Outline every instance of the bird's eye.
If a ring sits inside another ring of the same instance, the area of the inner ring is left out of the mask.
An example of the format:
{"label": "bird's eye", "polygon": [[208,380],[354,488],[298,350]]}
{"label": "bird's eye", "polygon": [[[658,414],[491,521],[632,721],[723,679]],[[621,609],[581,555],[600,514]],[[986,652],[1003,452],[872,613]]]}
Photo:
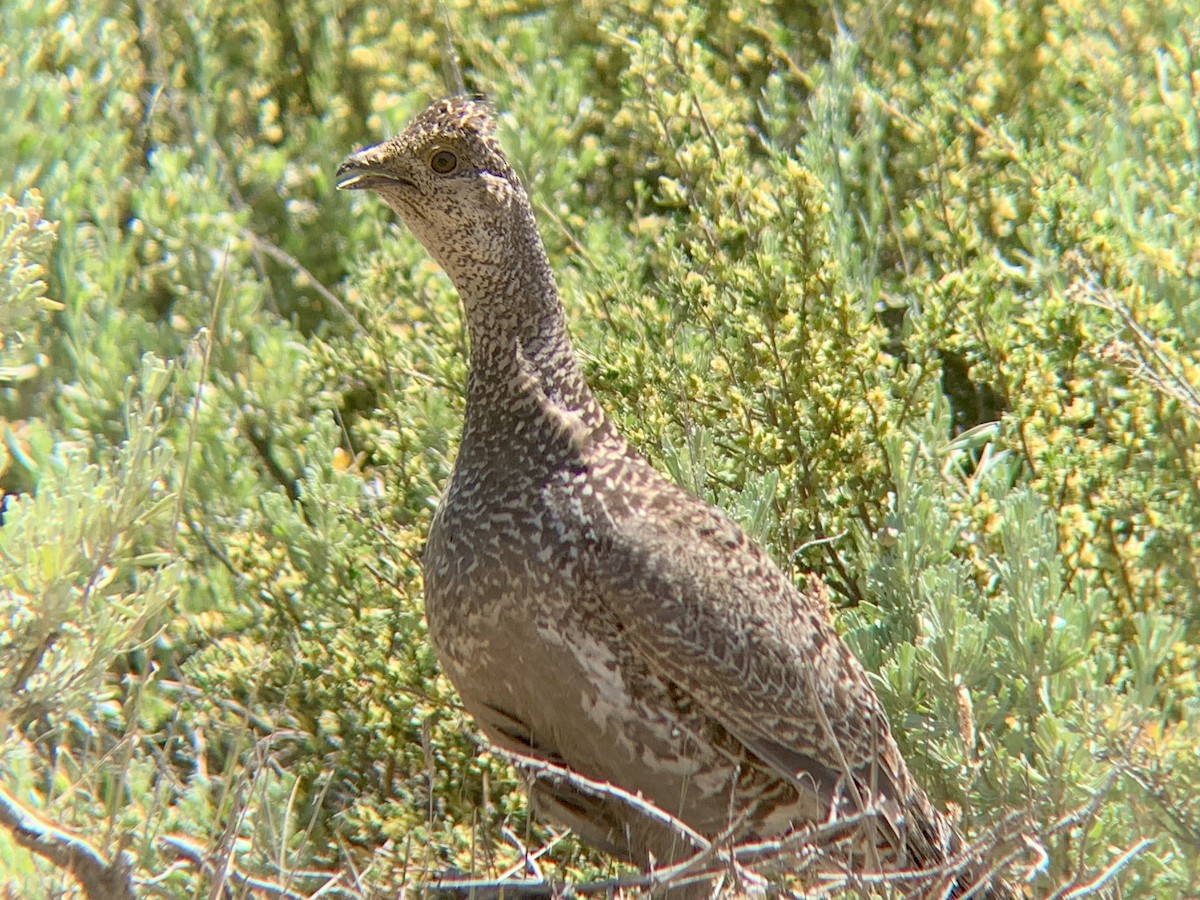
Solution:
{"label": "bird's eye", "polygon": [[433,153],[429,161],[430,168],[437,174],[445,175],[454,171],[458,164],[458,158],[451,150],[442,149]]}

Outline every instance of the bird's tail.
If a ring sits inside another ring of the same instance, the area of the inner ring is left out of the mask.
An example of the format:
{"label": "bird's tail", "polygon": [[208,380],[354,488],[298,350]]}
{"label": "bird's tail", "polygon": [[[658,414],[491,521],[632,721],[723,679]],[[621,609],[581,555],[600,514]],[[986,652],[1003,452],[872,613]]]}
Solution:
{"label": "bird's tail", "polygon": [[943,870],[950,892],[945,895],[956,900],[1019,900],[1022,896],[989,862],[986,856],[972,847],[946,816],[936,811],[923,793],[911,798],[910,813],[907,818],[911,825],[905,832],[905,854],[911,866],[931,871]]}

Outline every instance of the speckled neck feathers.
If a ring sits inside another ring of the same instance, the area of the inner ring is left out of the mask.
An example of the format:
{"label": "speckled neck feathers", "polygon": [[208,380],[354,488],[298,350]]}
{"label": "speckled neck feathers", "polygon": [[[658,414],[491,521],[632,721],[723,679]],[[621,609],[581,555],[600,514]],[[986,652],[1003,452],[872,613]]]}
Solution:
{"label": "speckled neck feathers", "polygon": [[510,265],[504,269],[457,267],[447,270],[463,301],[471,350],[464,443],[470,448],[477,428],[505,428],[514,412],[526,416],[530,402],[579,416],[597,428],[605,420],[582,375],[567,332],[564,312],[531,211],[525,206],[509,222]]}

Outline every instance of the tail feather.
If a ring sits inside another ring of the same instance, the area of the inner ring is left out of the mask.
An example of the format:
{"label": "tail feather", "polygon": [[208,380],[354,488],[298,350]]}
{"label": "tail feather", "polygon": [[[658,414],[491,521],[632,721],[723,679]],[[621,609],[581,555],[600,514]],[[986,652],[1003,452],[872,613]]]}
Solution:
{"label": "tail feather", "polygon": [[928,870],[945,869],[948,877],[953,878],[948,895],[953,900],[1018,900],[1022,895],[988,865],[987,861],[977,855],[969,858],[970,845],[944,814],[938,813],[923,794],[912,797],[908,819],[912,824],[905,832],[905,855],[910,865]]}

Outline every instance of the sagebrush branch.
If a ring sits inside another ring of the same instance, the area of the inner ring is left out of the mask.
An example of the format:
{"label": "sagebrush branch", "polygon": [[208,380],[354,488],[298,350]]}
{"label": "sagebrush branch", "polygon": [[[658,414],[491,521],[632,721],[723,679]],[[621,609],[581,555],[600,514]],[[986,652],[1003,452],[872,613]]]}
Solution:
{"label": "sagebrush branch", "polygon": [[[340,882],[344,876],[340,873],[317,871],[294,871],[286,874],[286,881],[297,879],[319,879],[324,882],[314,893],[293,889],[289,885],[244,872],[231,861],[222,874],[239,887],[254,892],[254,896],[270,897],[276,900],[309,900],[313,897],[352,897],[359,896],[343,888]],[[204,843],[180,834],[168,834],[159,838],[159,845],[163,848],[172,851],[192,864],[207,876],[212,877],[218,875],[218,866],[214,863],[212,850]]]}
{"label": "sagebrush branch", "polygon": [[[439,879],[426,885],[434,895],[471,896],[479,900],[504,896],[521,900],[557,896],[598,896],[625,890],[659,890],[715,880],[733,870],[742,879],[759,882],[762,875],[795,877],[811,872],[804,896],[814,898],[840,895],[848,891],[873,896],[890,889],[912,897],[942,897],[954,881],[965,899],[984,897],[990,879],[1015,871],[1022,857],[1035,859],[1022,880],[1031,881],[1035,873],[1043,871],[1047,857],[1042,843],[1047,837],[1086,822],[1109,793],[1124,769],[1119,767],[1075,809],[1037,828],[1038,817],[1034,809],[1011,813],[952,857],[935,866],[868,872],[850,870],[827,851],[854,829],[869,827],[869,820],[881,814],[873,806],[845,817],[832,816],[824,823],[808,826],[776,839],[732,842],[735,825],[715,840],[695,839],[695,854],[673,865],[634,875],[569,884],[550,879]],[[493,752],[539,777],[558,778],[578,789],[636,805],[640,812],[679,830],[681,836],[688,837],[688,827],[643,798],[606,783],[593,781],[562,767],[493,748]],[[1059,885],[1049,898],[1078,900],[1101,893],[1119,872],[1152,843],[1144,838],[1100,871],[1081,872]],[[974,881],[962,881],[964,873],[975,872]],[[795,896],[784,890],[783,897]]]}
{"label": "sagebrush branch", "polygon": [[0,787],[0,823],[6,827],[16,843],[69,873],[78,882],[88,900],[135,900],[129,864],[122,852],[118,851],[110,863],[93,845],[27,809],[12,795]]}

